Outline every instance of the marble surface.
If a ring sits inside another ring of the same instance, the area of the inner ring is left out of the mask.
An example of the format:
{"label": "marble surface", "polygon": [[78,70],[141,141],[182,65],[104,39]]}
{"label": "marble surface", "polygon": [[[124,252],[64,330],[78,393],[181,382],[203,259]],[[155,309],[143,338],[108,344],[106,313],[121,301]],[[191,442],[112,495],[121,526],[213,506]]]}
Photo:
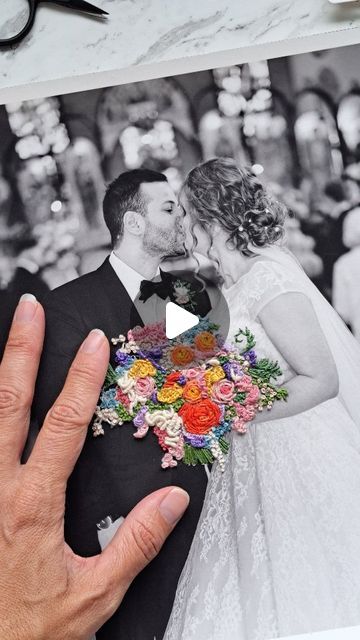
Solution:
{"label": "marble surface", "polygon": [[[146,78],[185,72],[262,58],[360,42],[360,1],[337,5],[332,4],[325,0],[194,0],[93,0],[101,7],[109,12],[109,18],[105,20],[85,16],[75,12],[46,4],[40,5],[34,29],[20,45],[11,49],[0,49],[0,102],[86,89]],[[15,26],[23,21],[25,0],[1,0],[0,37],[13,33]]]}

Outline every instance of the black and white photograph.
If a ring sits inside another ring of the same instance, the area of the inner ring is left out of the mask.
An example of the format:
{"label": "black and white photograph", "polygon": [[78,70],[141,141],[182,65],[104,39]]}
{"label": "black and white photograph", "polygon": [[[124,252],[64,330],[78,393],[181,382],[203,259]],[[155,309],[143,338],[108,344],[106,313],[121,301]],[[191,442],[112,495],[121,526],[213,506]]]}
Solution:
{"label": "black and white photograph", "polygon": [[[35,295],[45,309],[46,335],[32,409],[30,432],[24,456],[29,456],[47,415],[63,387],[71,362],[91,329],[103,330],[111,347],[110,363],[97,408],[67,487],[65,513],[65,540],[76,554],[90,558],[106,548],[130,511],[150,492],[175,484],[190,495],[189,507],[155,558],[133,581],[121,605],[96,633],[96,640],[266,640],[360,624],[360,152],[360,44],[10,104],[0,107],[0,352],[5,344],[15,306],[23,293]],[[167,330],[171,311],[175,316],[172,335]]]}

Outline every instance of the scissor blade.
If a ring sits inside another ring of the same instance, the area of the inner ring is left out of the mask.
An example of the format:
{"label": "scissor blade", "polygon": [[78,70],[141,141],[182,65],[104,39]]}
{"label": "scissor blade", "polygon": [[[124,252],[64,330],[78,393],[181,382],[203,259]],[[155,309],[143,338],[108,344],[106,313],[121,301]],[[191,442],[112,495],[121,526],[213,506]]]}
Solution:
{"label": "scissor blade", "polygon": [[101,9],[91,4],[85,0],[50,0],[55,4],[57,4],[69,8],[91,14],[101,16],[109,15],[107,11]]}

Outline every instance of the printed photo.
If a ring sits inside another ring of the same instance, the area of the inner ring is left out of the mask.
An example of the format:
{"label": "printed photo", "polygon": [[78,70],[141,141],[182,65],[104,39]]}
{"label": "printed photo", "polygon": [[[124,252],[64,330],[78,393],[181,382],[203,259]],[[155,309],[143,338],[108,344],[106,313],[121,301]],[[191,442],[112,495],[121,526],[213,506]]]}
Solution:
{"label": "printed photo", "polygon": [[180,486],[190,494],[190,506],[154,561],[134,580],[120,607],[95,636],[99,640],[265,640],[360,624],[360,49],[358,45],[0,106],[0,354],[4,345],[14,309],[21,293],[34,293],[46,311],[46,334],[24,463],[48,411],[60,391],[77,350],[91,329],[103,329],[111,345],[111,359],[101,396],[82,451],[68,483],[65,516],[65,541],[81,556],[94,556],[104,549],[133,507],[149,493],[165,486]]}

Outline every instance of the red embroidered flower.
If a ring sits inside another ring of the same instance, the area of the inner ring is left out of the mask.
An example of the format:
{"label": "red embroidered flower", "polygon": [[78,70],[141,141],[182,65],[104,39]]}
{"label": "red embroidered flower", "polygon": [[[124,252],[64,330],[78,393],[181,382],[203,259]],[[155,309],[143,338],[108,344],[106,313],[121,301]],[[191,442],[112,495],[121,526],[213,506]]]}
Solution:
{"label": "red embroidered flower", "polygon": [[212,428],[218,425],[221,419],[221,411],[218,405],[217,405],[207,398],[196,403],[185,403],[178,412],[184,423],[186,430],[190,433],[201,435],[207,434]]}
{"label": "red embroidered flower", "polygon": [[128,407],[130,403],[129,397],[118,387],[116,391],[116,400],[118,400],[123,406]]}
{"label": "red embroidered flower", "polygon": [[167,386],[171,386],[176,383],[177,383],[180,378],[182,374],[178,371],[175,371],[166,376],[166,378],[164,382],[164,386],[167,387]]}

